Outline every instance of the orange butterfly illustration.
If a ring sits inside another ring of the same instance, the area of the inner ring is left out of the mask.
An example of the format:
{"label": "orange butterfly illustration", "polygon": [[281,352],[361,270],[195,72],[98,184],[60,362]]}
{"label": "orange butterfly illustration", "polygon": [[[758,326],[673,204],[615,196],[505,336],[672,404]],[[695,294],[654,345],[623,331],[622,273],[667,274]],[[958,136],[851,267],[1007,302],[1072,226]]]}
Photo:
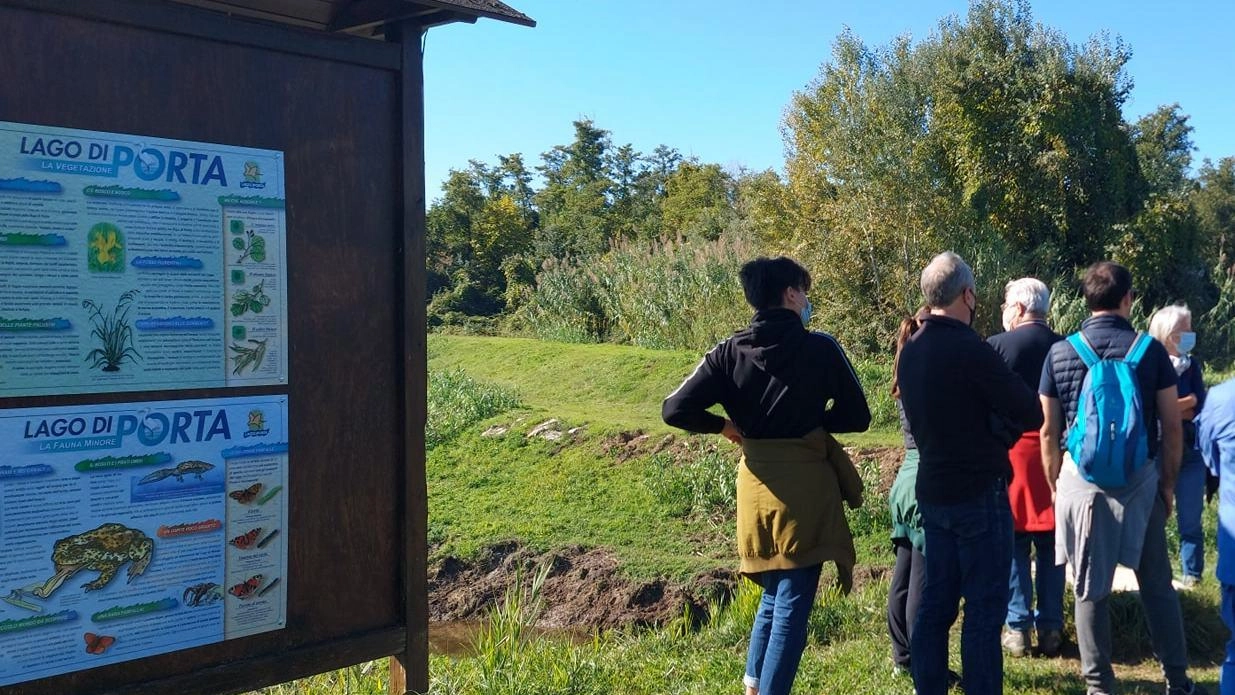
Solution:
{"label": "orange butterfly illustration", "polygon": [[83,635],[85,642],[85,649],[87,653],[97,655],[103,654],[116,640],[115,636],[99,635],[91,632],[87,632]]}
{"label": "orange butterfly illustration", "polygon": [[229,543],[239,549],[244,550],[252,547],[262,530],[260,527],[249,530],[245,533],[230,540]]}
{"label": "orange butterfly illustration", "polygon": [[253,576],[241,583],[234,585],[228,590],[230,594],[241,600],[251,598],[262,583],[263,575],[258,574]]}
{"label": "orange butterfly illustration", "polygon": [[241,504],[251,504],[264,487],[260,482],[252,485],[247,488],[230,492],[229,496]]}

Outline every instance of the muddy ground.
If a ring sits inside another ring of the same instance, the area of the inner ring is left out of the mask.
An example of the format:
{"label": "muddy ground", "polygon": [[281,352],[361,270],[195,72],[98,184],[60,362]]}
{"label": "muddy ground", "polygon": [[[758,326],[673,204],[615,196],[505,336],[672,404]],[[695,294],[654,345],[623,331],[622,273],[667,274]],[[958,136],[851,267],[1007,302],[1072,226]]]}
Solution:
{"label": "muddy ground", "polygon": [[[514,541],[492,545],[480,559],[469,563],[449,556],[432,565],[429,575],[429,614],[432,621],[477,620],[499,601],[520,575],[528,585],[535,568],[547,564],[551,568],[540,593],[544,607],[537,625],[548,628],[571,627],[602,628],[657,625],[682,615],[687,606],[694,617],[703,618],[707,606],[717,599],[726,600],[736,588],[738,577],[734,569],[717,569],[681,584],[662,580],[636,582],[622,575],[616,556],[604,549],[569,547],[540,554]],[[650,453],[667,451],[685,445],[671,436],[653,438],[638,432],[620,434],[608,442],[607,453],[620,461]],[[882,498],[890,487],[904,452],[898,448],[866,448],[849,451],[856,461],[874,458],[880,471],[877,500]],[[887,568],[858,568],[854,586],[884,578]]]}

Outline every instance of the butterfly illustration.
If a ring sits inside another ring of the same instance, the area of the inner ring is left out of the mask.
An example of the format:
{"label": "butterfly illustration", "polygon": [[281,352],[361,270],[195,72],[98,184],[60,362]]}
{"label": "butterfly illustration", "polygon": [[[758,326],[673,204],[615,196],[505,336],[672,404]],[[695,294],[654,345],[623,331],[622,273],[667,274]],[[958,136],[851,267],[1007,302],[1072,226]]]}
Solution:
{"label": "butterfly illustration", "polygon": [[264,487],[260,482],[252,485],[247,488],[230,492],[228,496],[242,504],[251,504]]}
{"label": "butterfly illustration", "polygon": [[245,533],[230,540],[229,543],[239,549],[244,550],[252,547],[263,529],[259,527],[250,530]]}
{"label": "butterfly illustration", "polygon": [[116,640],[115,636],[99,635],[91,632],[87,632],[83,635],[85,642],[85,649],[87,653],[97,655],[103,654]]}
{"label": "butterfly illustration", "polygon": [[261,585],[263,579],[262,575],[258,574],[253,576],[241,583],[232,586],[228,591],[237,598],[243,600],[253,597],[255,592]]}

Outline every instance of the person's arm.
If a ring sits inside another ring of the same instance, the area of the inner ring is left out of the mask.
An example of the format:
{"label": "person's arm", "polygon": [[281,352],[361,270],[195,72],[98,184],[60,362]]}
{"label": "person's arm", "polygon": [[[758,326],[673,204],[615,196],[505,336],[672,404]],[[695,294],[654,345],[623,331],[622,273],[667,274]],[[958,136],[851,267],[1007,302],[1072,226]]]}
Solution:
{"label": "person's arm", "polygon": [[1181,462],[1182,450],[1182,427],[1178,401],[1178,390],[1174,384],[1157,391],[1156,398],[1161,434],[1160,448],[1158,453],[1161,466],[1160,493],[1166,505],[1167,515],[1173,512],[1175,486]]}
{"label": "person's arm", "polygon": [[870,427],[871,415],[865,395],[856,373],[839,343],[829,335],[822,334],[830,346],[829,368],[835,376],[832,406],[826,410],[823,416],[823,426],[826,431],[834,434],[840,433],[864,432]]}
{"label": "person's arm", "polygon": [[1057,398],[1039,395],[1040,407],[1044,417],[1043,424],[1040,430],[1041,458],[1047,482],[1053,494],[1055,490],[1062,463],[1061,439],[1063,415],[1061,404]]}
{"label": "person's arm", "polygon": [[980,343],[973,356],[970,385],[978,392],[989,407],[1016,427],[1018,432],[1026,432],[1041,428],[1043,421],[1043,414],[1038,400],[1021,377],[1010,369],[993,347],[986,343]]}
{"label": "person's arm", "polygon": [[1200,362],[1194,359],[1192,363],[1192,392],[1196,399],[1194,410],[1194,416],[1200,413],[1204,406],[1207,393],[1203,378],[1202,366]]}
{"label": "person's arm", "polygon": [[1195,394],[1188,394],[1190,395],[1179,398],[1177,402],[1180,415],[1182,420],[1190,421],[1194,419],[1197,411],[1198,399]]}
{"label": "person's arm", "polygon": [[1197,425],[1197,438],[1203,460],[1211,475],[1218,476],[1221,465],[1221,458],[1218,437],[1216,433],[1215,424],[1218,419],[1219,413],[1207,413],[1206,417],[1201,418]]}
{"label": "person's arm", "polygon": [[720,433],[735,442],[733,435],[738,434],[737,429],[727,419],[706,411],[720,401],[723,391],[720,379],[719,346],[704,356],[691,375],[673,392],[662,403],[662,419],[669,425],[693,432],[712,434]]}

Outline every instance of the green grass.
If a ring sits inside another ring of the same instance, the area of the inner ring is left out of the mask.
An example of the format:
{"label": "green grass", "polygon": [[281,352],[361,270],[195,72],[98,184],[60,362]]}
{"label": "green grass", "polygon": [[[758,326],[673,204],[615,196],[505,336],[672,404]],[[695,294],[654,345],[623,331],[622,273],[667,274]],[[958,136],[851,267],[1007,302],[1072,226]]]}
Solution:
{"label": "green grass", "polygon": [[[450,431],[450,445],[431,448],[427,463],[431,544],[434,558],[450,555],[470,559],[494,543],[516,539],[542,551],[573,544],[612,549],[629,577],[687,579],[700,572],[731,565],[733,479],[738,449],[716,436],[691,437],[670,453],[621,459],[606,450],[615,433],[642,430],[650,434],[649,446],[669,434],[684,435],[660,422],[660,402],[695,367],[698,355],[611,345],[551,343],[525,339],[433,335],[429,341],[430,413],[450,413],[450,425],[431,423],[427,432]],[[885,505],[875,503],[850,514],[856,530],[879,529],[859,539],[859,559],[879,563],[888,562]],[[560,419],[562,429],[583,426],[581,434],[555,443],[523,436],[548,417]],[[863,446],[900,444],[899,434],[885,432],[846,440]],[[483,437],[480,432],[494,424],[512,428],[504,437]],[[491,418],[478,403],[498,402]],[[867,468],[868,487],[874,487],[878,472]],[[887,374],[876,366],[870,374]]]}
{"label": "green grass", "polygon": [[653,350],[605,344],[576,344],[543,342],[532,339],[442,335],[431,335],[428,344],[430,373],[460,368],[475,379],[515,391],[529,410],[579,424],[600,425],[607,429],[639,429],[667,432],[671,430],[660,420],[660,407],[663,400],[693,369],[702,356],[695,353]]}
{"label": "green grass", "polygon": [[[677,432],[663,423],[660,417],[662,400],[690,374],[703,356],[697,352],[658,350],[608,344],[555,343],[531,339],[432,334],[427,341],[430,373],[461,369],[473,378],[517,393],[519,399],[530,411],[608,430],[639,429],[649,432]],[[844,443],[862,446],[895,446],[901,443],[894,406],[889,395],[890,364],[859,362],[855,366],[869,398],[877,427],[869,433],[839,436]]]}

